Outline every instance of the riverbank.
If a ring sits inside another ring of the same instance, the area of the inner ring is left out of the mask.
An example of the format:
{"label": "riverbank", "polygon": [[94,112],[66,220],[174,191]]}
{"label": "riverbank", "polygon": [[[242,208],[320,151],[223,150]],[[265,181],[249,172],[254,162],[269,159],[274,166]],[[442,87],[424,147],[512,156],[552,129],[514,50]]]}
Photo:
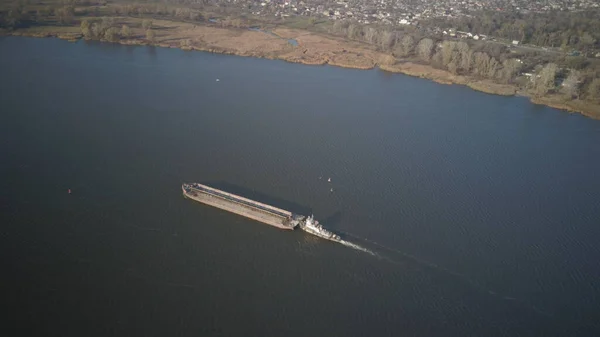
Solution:
{"label": "riverbank", "polygon": [[[588,117],[600,119],[600,106],[579,100],[565,101],[559,96],[534,97],[523,91],[514,85],[496,83],[471,77],[453,74],[447,71],[407,60],[396,60],[388,54],[377,51],[371,45],[307,31],[282,27],[276,27],[267,34],[261,31],[242,28],[223,28],[215,24],[198,25],[190,23],[161,20],[153,20],[154,41],[147,41],[141,19],[128,17],[115,17],[119,26],[124,25],[131,27],[131,36],[114,42],[127,45],[151,45],[168,48],[179,48],[185,50],[192,50],[281,60],[309,65],[323,65],[327,64],[340,67],[358,69],[371,69],[378,67],[385,71],[433,80],[438,83],[465,85],[475,90],[491,94],[509,96],[517,94],[530,98],[533,103],[546,105],[571,112],[577,112]],[[6,35],[40,37],[55,37],[71,41],[76,41],[83,38],[79,26],[38,26],[9,32],[0,32]]]}

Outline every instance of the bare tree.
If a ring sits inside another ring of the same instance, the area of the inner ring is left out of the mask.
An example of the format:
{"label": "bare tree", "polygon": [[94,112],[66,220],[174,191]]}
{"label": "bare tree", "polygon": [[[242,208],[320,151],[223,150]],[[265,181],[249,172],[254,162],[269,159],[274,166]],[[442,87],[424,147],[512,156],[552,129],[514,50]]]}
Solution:
{"label": "bare tree", "polygon": [[91,38],[93,34],[91,28],[91,26],[88,20],[83,20],[80,25],[82,34],[86,38]]}
{"label": "bare tree", "polygon": [[100,25],[101,29],[105,32],[105,31],[113,26],[115,22],[115,19],[111,17],[103,17],[101,22]]}
{"label": "bare tree", "polygon": [[578,99],[580,94],[581,80],[581,73],[578,71],[573,69],[569,71],[569,74],[565,80],[563,81],[561,90],[565,95],[567,99]]}
{"label": "bare tree", "polygon": [[350,24],[347,31],[347,35],[349,39],[356,39],[360,34],[360,27],[355,24]]}
{"label": "bare tree", "polygon": [[150,42],[154,42],[155,38],[155,34],[153,30],[152,29],[148,29],[147,31],[146,29],[146,40]]}
{"label": "bare tree", "polygon": [[474,52],[473,55],[473,73],[480,76],[488,78],[495,78],[500,68],[500,64],[494,57],[490,57],[487,53],[483,52]]}
{"label": "bare tree", "polygon": [[127,25],[123,25],[121,29],[121,35],[123,38],[127,38],[131,37],[131,30],[129,26]]}
{"label": "bare tree", "polygon": [[189,48],[191,46],[191,42],[190,39],[184,39],[180,40],[180,47],[185,48]]}
{"label": "bare tree", "polygon": [[93,23],[91,26],[91,37],[100,38],[102,38],[104,33],[104,32],[102,29],[100,24],[98,23]]}
{"label": "bare tree", "polygon": [[405,35],[402,39],[400,45],[400,54],[403,56],[408,56],[414,53],[415,45],[415,39],[410,35]]}
{"label": "bare tree", "polygon": [[425,38],[420,41],[419,42],[417,46],[417,53],[421,59],[425,60],[426,61],[430,61],[433,52],[434,44],[433,40],[428,38]]}
{"label": "bare tree", "polygon": [[365,27],[364,32],[364,38],[367,43],[374,44],[377,42],[377,37],[378,33],[376,29],[372,27]]}
{"label": "bare tree", "polygon": [[111,27],[107,29],[104,35],[104,38],[109,41],[112,42],[114,42],[118,40],[120,36],[119,35],[120,30],[116,27]]}
{"label": "bare tree", "polygon": [[344,34],[344,36],[347,32],[346,33],[347,26],[346,26],[344,21],[338,20],[336,20],[333,25],[332,30],[333,33],[336,34]]}
{"label": "bare tree", "polygon": [[522,65],[517,59],[511,58],[513,59],[506,59],[502,64],[502,70],[498,74],[499,79],[504,83],[508,83],[512,82],[516,75],[520,72]]}
{"label": "bare tree", "polygon": [[142,28],[146,30],[147,30],[151,29],[153,24],[152,20],[143,20],[142,23]]}
{"label": "bare tree", "polygon": [[491,79],[496,78],[499,71],[501,67],[501,65],[497,60],[495,57],[491,57],[488,62],[486,76]]}
{"label": "bare tree", "polygon": [[455,53],[456,43],[457,42],[446,40],[442,42],[442,64],[447,67],[456,57]]}
{"label": "bare tree", "polygon": [[548,63],[543,67],[538,76],[536,76],[534,83],[534,88],[535,92],[539,97],[547,93],[551,90],[555,88],[555,80],[558,69],[557,65],[553,63]]}
{"label": "bare tree", "polygon": [[72,6],[63,6],[65,7],[56,10],[55,13],[58,18],[59,23],[64,24],[69,24],[72,22],[74,14],[74,7]]}
{"label": "bare tree", "polygon": [[389,31],[390,30],[385,30],[380,33],[380,39],[379,37],[380,44],[382,49],[387,51],[392,49],[396,39],[395,32]]}
{"label": "bare tree", "polygon": [[592,81],[588,86],[586,94],[586,98],[589,100],[594,101],[600,103],[600,78],[596,78],[592,80]]}
{"label": "bare tree", "polygon": [[456,49],[460,56],[460,60],[459,65],[460,69],[465,73],[469,73],[471,70],[473,52],[472,51],[467,43],[463,41],[459,41],[456,46]]}

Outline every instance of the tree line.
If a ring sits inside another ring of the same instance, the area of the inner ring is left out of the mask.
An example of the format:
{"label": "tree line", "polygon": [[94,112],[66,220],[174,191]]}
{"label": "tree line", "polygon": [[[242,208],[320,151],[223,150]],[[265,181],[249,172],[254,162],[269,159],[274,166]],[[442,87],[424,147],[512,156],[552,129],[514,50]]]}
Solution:
{"label": "tree line", "polygon": [[[588,62],[585,57],[554,57],[542,56],[536,52],[525,54],[512,53],[508,47],[495,43],[461,40],[445,40],[441,38],[424,35],[422,31],[412,27],[400,30],[392,30],[387,27],[367,26],[348,21],[336,21],[331,28],[331,33],[340,36],[374,45],[378,50],[389,53],[393,56],[392,63],[397,59],[404,59],[431,65],[436,68],[446,70],[457,75],[465,75],[505,84],[516,84],[530,90],[534,95],[543,96],[549,93],[561,94],[567,100],[584,98],[593,101],[600,102],[600,64]],[[525,71],[528,76],[522,76]]]}
{"label": "tree line", "polygon": [[541,13],[527,13],[488,11],[483,11],[470,16],[464,16],[456,18],[440,19],[432,19],[428,24],[443,28],[456,28],[457,30],[486,35],[533,44],[537,46],[554,47],[560,47],[566,50],[578,50],[584,52],[600,50],[600,10],[587,10],[585,11],[552,11]]}
{"label": "tree line", "polygon": [[[114,18],[110,17],[104,17],[99,20],[90,20],[86,19],[82,20],[80,26],[82,35],[87,39],[95,39],[104,40],[112,42],[116,42],[123,38],[129,38],[133,37],[133,33],[131,29],[128,25],[124,24],[119,27],[116,23]],[[143,20],[141,26],[145,31],[145,37],[149,42],[153,42],[156,36],[154,30],[152,29],[153,25],[152,20]]]}

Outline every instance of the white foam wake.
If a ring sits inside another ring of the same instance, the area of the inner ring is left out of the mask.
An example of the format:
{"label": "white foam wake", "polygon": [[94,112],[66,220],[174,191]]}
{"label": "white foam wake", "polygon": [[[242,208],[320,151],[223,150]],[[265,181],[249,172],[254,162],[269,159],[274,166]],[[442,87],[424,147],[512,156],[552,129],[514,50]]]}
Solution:
{"label": "white foam wake", "polygon": [[353,243],[343,240],[342,240],[338,242],[348,247],[361,251],[365,252],[374,256],[376,255],[375,253],[368,249]]}

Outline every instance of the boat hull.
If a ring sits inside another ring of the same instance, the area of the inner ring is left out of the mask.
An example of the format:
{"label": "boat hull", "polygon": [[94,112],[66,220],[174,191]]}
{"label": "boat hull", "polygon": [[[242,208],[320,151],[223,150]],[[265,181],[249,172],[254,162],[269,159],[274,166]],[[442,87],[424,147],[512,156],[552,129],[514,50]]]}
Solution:
{"label": "boat hull", "polygon": [[[218,194],[212,194],[205,190],[201,190],[189,187],[182,186],[182,192],[184,197],[195,201],[227,211],[263,223],[282,229],[289,230],[293,230],[294,226],[290,225],[285,216],[269,212],[267,208],[260,209],[252,206],[252,204],[247,202],[236,202],[234,197],[238,197],[237,196],[227,193],[227,198],[220,197]],[[244,198],[241,200],[250,201]]]}
{"label": "boat hull", "polygon": [[327,240],[335,242],[342,242],[341,238],[332,237],[327,235],[322,234],[318,232],[314,231],[302,226],[300,226],[300,229],[310,234],[321,238]]}

